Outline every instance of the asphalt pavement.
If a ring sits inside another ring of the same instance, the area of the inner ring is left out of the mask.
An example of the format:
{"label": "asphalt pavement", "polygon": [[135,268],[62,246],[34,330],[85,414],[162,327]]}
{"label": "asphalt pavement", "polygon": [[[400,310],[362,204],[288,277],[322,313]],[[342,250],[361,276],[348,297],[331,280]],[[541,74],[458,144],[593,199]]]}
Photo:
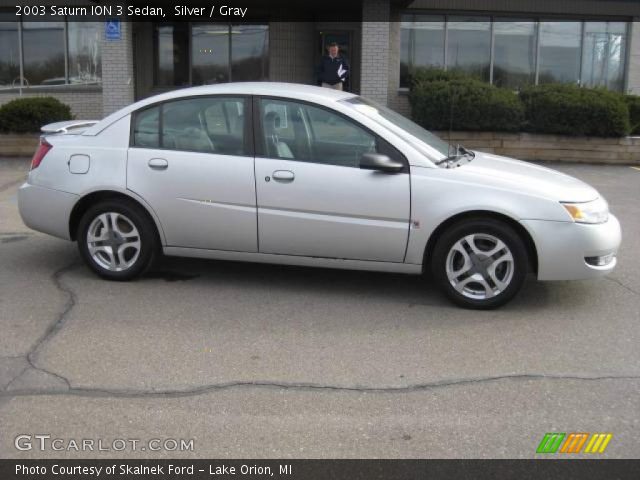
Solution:
{"label": "asphalt pavement", "polygon": [[[450,305],[426,279],[412,276],[172,258],[164,260],[143,279],[125,284],[97,279],[80,261],[75,244],[30,231],[19,219],[15,194],[29,167],[25,159],[0,159],[0,457],[5,458],[363,458],[531,458],[546,432],[609,432],[614,435],[602,458],[640,458],[640,213],[640,170],[626,166],[552,165],[593,185],[603,193],[624,228],[618,268],[607,279],[570,282],[538,282],[530,278],[518,298],[500,310],[485,312],[466,311]],[[193,449],[171,450],[172,442],[159,451],[142,450],[150,439],[192,441]],[[69,448],[70,443],[84,439],[100,440],[112,450],[100,451]],[[27,439],[41,434],[60,439],[61,450],[45,449]],[[139,440],[141,448],[114,449],[114,439]]]}

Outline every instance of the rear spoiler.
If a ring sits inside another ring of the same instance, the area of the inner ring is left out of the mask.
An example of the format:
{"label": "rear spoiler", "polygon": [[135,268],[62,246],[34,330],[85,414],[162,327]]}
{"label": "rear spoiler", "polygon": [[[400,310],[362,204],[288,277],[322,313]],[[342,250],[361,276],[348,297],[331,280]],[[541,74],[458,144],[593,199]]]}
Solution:
{"label": "rear spoiler", "polygon": [[41,127],[41,132],[44,134],[61,134],[82,133],[80,132],[71,132],[74,130],[81,129],[85,129],[98,123],[98,120],[71,120],[69,121],[65,121],[52,123]]}

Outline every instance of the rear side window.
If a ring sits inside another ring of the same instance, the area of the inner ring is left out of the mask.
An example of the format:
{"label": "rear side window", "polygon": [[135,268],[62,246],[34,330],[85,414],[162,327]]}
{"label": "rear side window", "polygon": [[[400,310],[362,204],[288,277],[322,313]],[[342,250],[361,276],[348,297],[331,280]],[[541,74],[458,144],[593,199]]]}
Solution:
{"label": "rear side window", "polygon": [[134,146],[144,148],[160,148],[159,133],[159,118],[160,107],[153,107],[137,112],[134,117],[133,135],[132,144]]}
{"label": "rear side window", "polygon": [[[228,155],[250,155],[245,128],[245,99],[232,97],[197,97],[167,102],[148,110],[141,111],[135,116],[133,146],[145,148],[158,148],[181,151],[187,151]],[[156,110],[155,114],[149,113],[149,110]]]}

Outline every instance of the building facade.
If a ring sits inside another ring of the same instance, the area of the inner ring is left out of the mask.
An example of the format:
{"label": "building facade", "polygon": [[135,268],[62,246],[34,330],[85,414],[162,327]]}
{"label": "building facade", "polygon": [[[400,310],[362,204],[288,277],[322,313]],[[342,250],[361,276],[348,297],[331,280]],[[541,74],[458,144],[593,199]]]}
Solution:
{"label": "building facade", "polygon": [[[119,22],[116,32],[109,32],[107,22],[82,22],[65,19],[53,22],[15,21],[15,4],[0,0],[0,104],[24,96],[51,95],[70,105],[77,118],[100,118],[143,97],[186,86],[234,81],[278,81],[316,84],[314,69],[327,44],[336,40],[352,66],[348,89],[408,114],[409,108],[407,89],[412,71],[421,68],[439,68],[466,72],[496,85],[517,89],[529,84],[564,82],[640,94],[640,5],[632,0],[345,0],[340,4],[349,12],[344,21],[328,21],[319,2],[317,20],[310,11],[310,21],[261,21],[237,23],[206,22]],[[292,1],[269,1],[270,19],[279,18],[272,10],[286,12]],[[92,2],[77,0],[65,4],[84,5]]]}

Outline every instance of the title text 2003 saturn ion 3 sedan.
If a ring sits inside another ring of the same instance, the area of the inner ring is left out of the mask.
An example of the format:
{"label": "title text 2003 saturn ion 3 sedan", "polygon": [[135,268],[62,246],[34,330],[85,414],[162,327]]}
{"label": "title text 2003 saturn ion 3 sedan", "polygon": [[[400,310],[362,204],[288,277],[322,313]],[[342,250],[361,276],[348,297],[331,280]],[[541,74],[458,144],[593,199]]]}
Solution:
{"label": "title text 2003 saturn ion 3 sedan", "polygon": [[536,165],[456,147],[453,152],[449,145],[397,113],[352,94],[308,86],[264,82],[205,86],[170,92],[135,103],[98,122],[64,122],[43,127],[42,142],[34,157],[27,182],[19,190],[19,209],[24,222],[33,229],[76,242],[89,267],[106,279],[128,280],[144,272],[159,254],[409,273],[430,272],[443,291],[457,304],[473,308],[491,308],[504,304],[517,293],[530,270],[541,280],[585,279],[606,274],[614,268],[621,238],[620,225],[596,190],[572,177]]}

